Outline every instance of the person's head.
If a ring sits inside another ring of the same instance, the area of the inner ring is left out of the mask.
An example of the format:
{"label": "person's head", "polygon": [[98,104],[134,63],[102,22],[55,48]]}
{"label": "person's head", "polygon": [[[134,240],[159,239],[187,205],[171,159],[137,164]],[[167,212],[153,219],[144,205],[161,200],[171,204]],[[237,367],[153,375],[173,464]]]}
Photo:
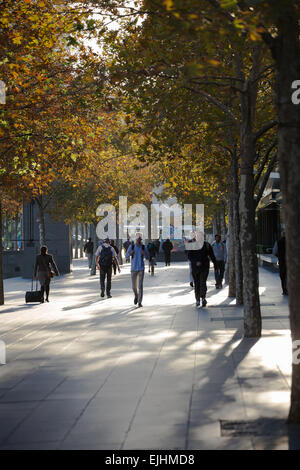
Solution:
{"label": "person's head", "polygon": [[107,238],[103,241],[105,242],[103,243],[110,244],[110,239],[108,238]]}
{"label": "person's head", "polygon": [[43,255],[43,256],[47,254],[48,250],[47,246],[41,246],[40,250],[40,254]]}
{"label": "person's head", "polygon": [[282,231],[281,233],[281,237],[284,238],[285,238],[285,231]]}
{"label": "person's head", "polygon": [[218,234],[216,234],[215,237],[215,241],[218,243],[220,243],[221,239],[221,236]]}
{"label": "person's head", "polygon": [[90,243],[92,241],[91,237],[89,237],[88,240]]}
{"label": "person's head", "polygon": [[142,237],[141,233],[137,233],[136,236],[136,242],[139,246],[140,245],[142,241]]}

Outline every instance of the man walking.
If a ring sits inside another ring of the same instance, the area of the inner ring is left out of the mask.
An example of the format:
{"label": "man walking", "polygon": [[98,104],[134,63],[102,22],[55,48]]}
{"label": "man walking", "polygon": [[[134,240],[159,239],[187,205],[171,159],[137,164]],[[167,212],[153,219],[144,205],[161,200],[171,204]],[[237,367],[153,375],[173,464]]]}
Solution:
{"label": "man walking", "polygon": [[91,237],[89,237],[88,241],[84,246],[84,252],[87,254],[88,258],[88,263],[90,269],[92,266],[92,260],[93,256],[94,244],[91,239]]}
{"label": "man walking", "polygon": [[173,248],[173,245],[169,238],[162,244],[162,250],[164,251],[165,257],[165,264],[166,266],[170,266],[171,252]]}
{"label": "man walking", "polygon": [[138,304],[138,307],[142,307],[143,289],[144,271],[145,267],[144,262],[144,258],[149,259],[149,254],[147,248],[142,243],[142,238],[140,234],[137,234],[136,239],[136,243],[128,247],[126,254],[126,258],[131,256],[131,273],[132,287],[134,294],[134,305]]}
{"label": "man walking", "polygon": [[226,247],[224,242],[221,242],[221,236],[217,234],[215,236],[215,240],[212,244],[212,248],[216,259],[215,268],[215,273],[216,289],[222,288],[222,284],[224,275],[226,258],[227,253],[226,251]]}
{"label": "man walking", "polygon": [[[115,251],[117,256],[119,255],[119,250],[117,246],[116,245],[114,240],[112,240],[111,239],[110,244]],[[117,265],[113,259],[113,269],[114,275],[116,275]]]}
{"label": "man walking", "polygon": [[95,255],[96,257],[96,263],[97,267],[100,271],[100,279],[101,297],[104,297],[105,287],[105,278],[106,280],[106,293],[108,298],[111,298],[111,288],[112,266],[114,261],[120,274],[120,269],[116,253],[114,249],[110,244],[110,239],[106,238],[102,245],[98,247]]}
{"label": "man walking", "polygon": [[126,263],[130,261],[130,258],[127,258],[126,255],[128,249],[131,244],[130,239],[129,241],[129,237],[123,244],[124,249],[125,251],[125,255]]}
{"label": "man walking", "polygon": [[211,246],[208,242],[204,241],[203,246],[199,249],[189,249],[189,244],[186,245],[186,249],[188,250],[188,258],[191,262],[193,279],[194,279],[194,286],[196,302],[196,307],[200,306],[200,298],[202,298],[202,306],[205,307],[207,303],[206,298],[207,287],[206,283],[209,272],[209,267],[210,259],[216,268],[216,259],[213,250]]}
{"label": "man walking", "polygon": [[279,268],[279,272],[281,281],[282,289],[282,295],[288,295],[287,284],[287,275],[286,254],[286,243],[285,232],[282,232],[281,237],[278,241],[279,242],[275,242],[273,249],[273,254],[278,257]]}

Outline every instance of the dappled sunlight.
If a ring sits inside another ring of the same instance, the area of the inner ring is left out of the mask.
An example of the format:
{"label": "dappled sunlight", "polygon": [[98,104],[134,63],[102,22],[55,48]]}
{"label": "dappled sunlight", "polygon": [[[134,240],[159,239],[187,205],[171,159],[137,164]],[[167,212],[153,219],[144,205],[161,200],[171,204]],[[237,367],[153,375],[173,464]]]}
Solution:
{"label": "dappled sunlight", "polygon": [[[242,331],[231,325],[228,329],[223,321],[211,321],[211,317],[225,319],[233,315],[242,316],[242,307],[236,308],[232,299],[227,298],[227,286],[219,292],[215,290],[210,278],[207,308],[197,310],[194,305],[194,292],[188,286],[188,266],[173,265],[169,270],[162,268],[155,278],[145,277],[143,308],[137,308],[133,303],[129,267],[122,275],[112,279],[112,299],[99,299],[99,278],[90,279],[83,269],[79,270],[76,285],[70,277],[51,290],[51,304],[41,305],[32,310],[24,308],[15,318],[13,308],[5,315],[1,328],[8,346],[7,377],[14,376],[14,367],[19,364],[19,371],[25,365],[40,374],[44,367],[59,385],[53,395],[54,384],[47,392],[58,400],[88,400],[95,395],[91,403],[99,414],[99,427],[102,413],[113,413],[114,403],[124,415],[128,402],[137,408],[137,421],[150,417],[153,423],[161,418],[162,414],[172,421],[175,410],[188,417],[189,403],[192,429],[201,440],[203,429],[212,434],[219,431],[219,419],[235,419],[239,421],[261,417],[286,417],[289,404],[289,380],[291,369],[291,342],[289,330],[269,328],[269,323],[264,321],[263,337],[259,338],[242,338]],[[18,393],[33,394],[35,385],[20,382]],[[3,384],[5,375],[0,368]],[[103,407],[100,414],[98,403]],[[38,395],[38,400],[44,399]]]}
{"label": "dappled sunlight", "polygon": [[260,285],[259,290],[259,295],[261,295],[266,291],[266,287],[261,287]]}

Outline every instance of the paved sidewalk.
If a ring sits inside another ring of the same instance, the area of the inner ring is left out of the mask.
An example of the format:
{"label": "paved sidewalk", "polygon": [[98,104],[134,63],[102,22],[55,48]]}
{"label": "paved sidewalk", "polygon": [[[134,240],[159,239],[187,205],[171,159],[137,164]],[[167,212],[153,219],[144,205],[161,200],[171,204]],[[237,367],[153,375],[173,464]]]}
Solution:
{"label": "paved sidewalk", "polygon": [[159,265],[153,278],[145,272],[144,308],[138,309],[134,306],[128,265],[123,266],[121,274],[113,277],[112,299],[99,299],[99,276],[89,276],[86,260],[75,261],[73,273],[62,278],[54,278],[48,304],[24,305],[24,293],[30,283],[20,278],[5,280],[6,305],[0,308],[0,337],[7,345],[7,364],[0,367],[0,449],[266,449],[300,448],[300,436],[297,428],[288,427],[285,422],[289,407],[291,350],[287,298],[282,298],[278,274],[260,269],[260,286],[263,320],[263,336],[258,340],[242,338],[242,309],[227,298],[227,288],[216,291],[212,271],[209,280],[208,306],[196,310],[193,291],[189,288],[188,263],[176,263],[167,268]]}

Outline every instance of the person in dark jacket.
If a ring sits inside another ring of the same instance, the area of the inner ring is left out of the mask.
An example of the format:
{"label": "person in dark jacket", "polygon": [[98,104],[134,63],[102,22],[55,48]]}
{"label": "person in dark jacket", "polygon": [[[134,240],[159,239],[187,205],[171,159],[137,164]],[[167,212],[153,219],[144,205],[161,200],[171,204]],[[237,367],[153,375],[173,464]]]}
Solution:
{"label": "person in dark jacket", "polygon": [[[131,244],[130,240],[128,237],[127,239],[123,244],[124,249],[125,251],[125,256],[126,254],[126,253],[128,249]],[[125,257],[126,261],[127,262],[125,263],[130,262],[130,258],[126,258],[126,255]]]}
{"label": "person in dark jacket", "polygon": [[186,245],[187,249],[188,257],[191,263],[193,279],[194,279],[194,286],[196,302],[196,307],[200,306],[200,298],[202,298],[202,306],[205,307],[207,303],[206,298],[207,287],[206,283],[209,272],[210,259],[213,263],[216,269],[216,259],[211,245],[207,242],[205,240],[201,249],[188,249],[188,244]]}
{"label": "person in dark jacket", "polygon": [[94,248],[94,244],[92,241],[91,237],[89,237],[88,241],[84,246],[84,252],[87,254],[88,258],[88,263],[90,269],[92,265],[93,254]]}
{"label": "person in dark jacket", "polygon": [[156,253],[156,249],[155,245],[153,241],[150,241],[147,246],[147,247],[149,254],[149,274],[151,270],[152,263],[157,264],[155,263]]}
{"label": "person in dark jacket", "polygon": [[273,254],[278,257],[279,268],[279,272],[281,281],[282,289],[282,295],[288,295],[287,284],[287,275],[286,254],[286,243],[285,232],[282,232],[281,237],[275,244],[273,248]]}
{"label": "person in dark jacket", "polygon": [[47,246],[42,246],[40,249],[40,255],[37,255],[35,263],[34,272],[34,276],[36,280],[38,278],[41,286],[42,302],[44,304],[44,293],[46,293],[46,301],[49,302],[50,282],[53,276],[51,268],[52,267],[54,272],[56,276],[59,276],[59,272],[52,255],[48,254],[48,250]]}
{"label": "person in dark jacket", "polygon": [[[119,252],[119,250],[117,246],[116,247],[115,242],[116,241],[112,240],[111,239],[110,244],[113,248],[114,249],[117,256],[118,256]],[[114,275],[116,275],[117,267],[118,267],[114,257],[113,262],[113,266],[112,264]]]}
{"label": "person in dark jacket", "polygon": [[165,264],[166,266],[170,266],[171,252],[173,248],[173,245],[169,238],[162,244],[162,250],[164,251],[165,257]]}

